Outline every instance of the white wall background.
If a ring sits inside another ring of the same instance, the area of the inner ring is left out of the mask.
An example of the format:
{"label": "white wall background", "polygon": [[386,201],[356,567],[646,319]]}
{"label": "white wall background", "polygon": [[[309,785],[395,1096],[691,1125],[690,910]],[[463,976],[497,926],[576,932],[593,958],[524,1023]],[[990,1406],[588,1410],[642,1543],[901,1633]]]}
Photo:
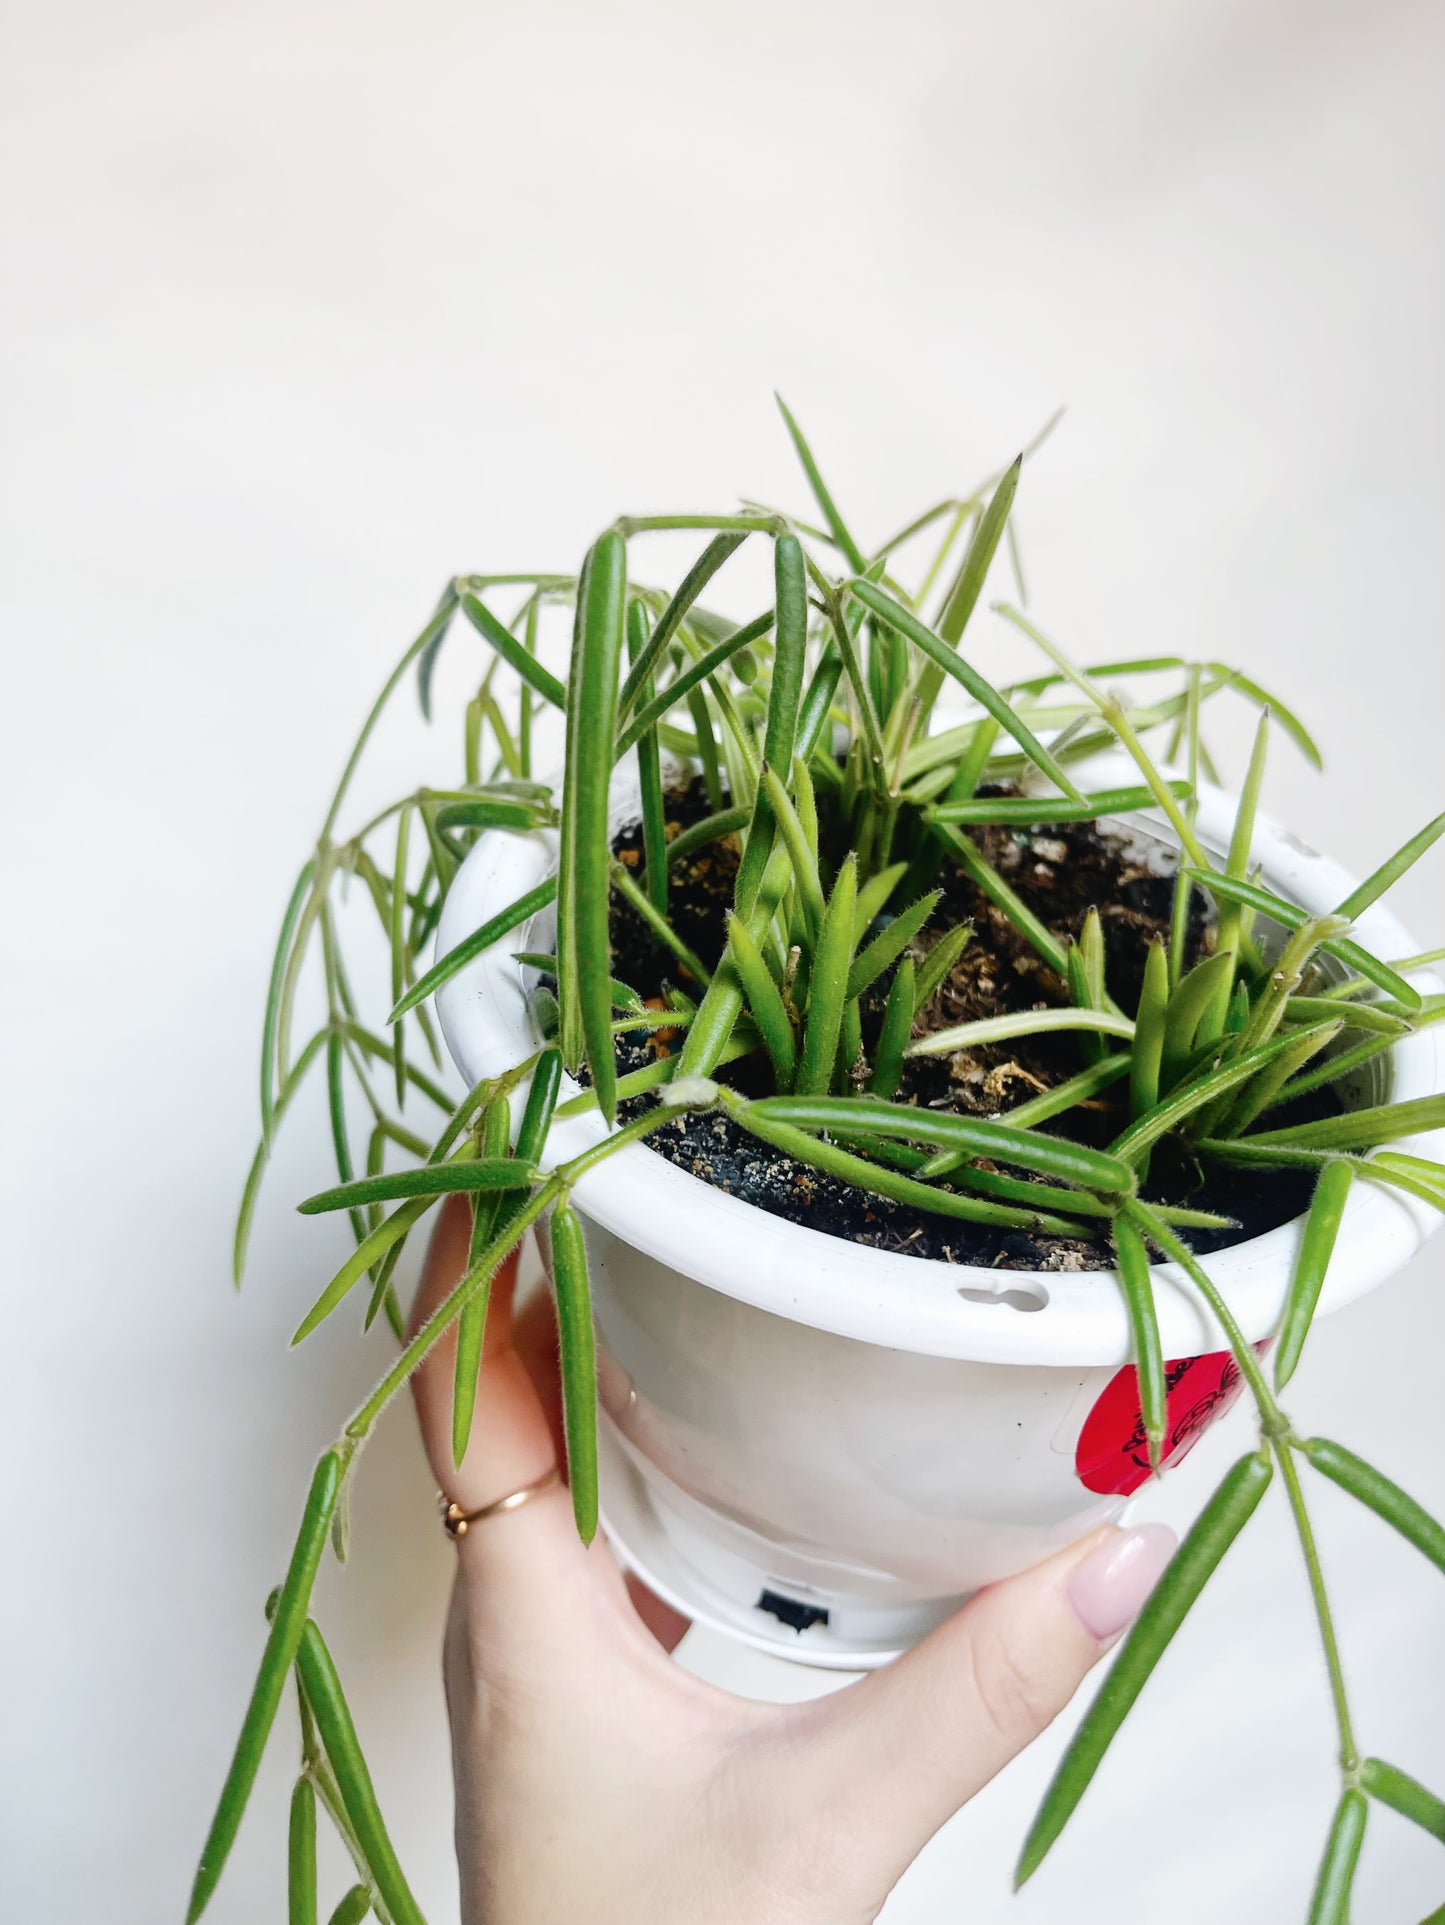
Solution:
{"label": "white wall background", "polygon": [[[1063,399],[1070,421],[1029,475],[1020,514],[1040,617],[1081,651],[1216,650],[1293,690],[1334,756],[1332,784],[1278,755],[1273,809],[1361,870],[1441,806],[1443,12],[1421,0],[983,5],[736,0],[731,7],[439,4],[51,0],[3,26],[5,553],[5,1268],[9,1277],[0,1915],[53,1925],[177,1918],[260,1647],[262,1599],[285,1559],[308,1466],[380,1361],[338,1323],[294,1356],[284,1339],[338,1254],[340,1232],[287,1210],[325,1171],[314,1111],[284,1138],[241,1299],[227,1285],[229,1217],[253,1140],[258,1006],[276,915],[369,694],[455,568],[570,562],[617,510],[721,505],[741,491],[800,499],[769,390],[790,396],[860,528],[872,534],[1005,457]],[[1016,1902],[1006,1872],[1064,1732],[1046,1738],[935,1842],[889,1904],[887,1925],[1135,1919],[1268,1925],[1299,1916],[1331,1799],[1328,1716],[1301,1576],[1284,1533],[1258,1526],[1222,1573],[1049,1866]],[[320,1598],[404,1860],[434,1925],[456,1916],[437,1642],[450,1559],[404,1414],[369,1453],[351,1571],[325,1575]],[[1445,1242],[1393,1286],[1318,1332],[1294,1402],[1439,1505],[1445,1501]],[[1319,1508],[1367,1743],[1439,1784],[1445,1775],[1439,1580],[1375,1523],[1322,1495]],[[281,1917],[289,1735],[274,1750],[212,1914],[220,1925]],[[1368,1836],[1355,1925],[1407,1925],[1445,1895],[1442,1854],[1385,1813]],[[807,1677],[695,1638],[686,1661],[761,1694],[813,1688]],[[1153,1506],[1184,1519],[1241,1434],[1212,1437]],[[1397,895],[1423,942],[1443,937],[1437,859]],[[407,722],[380,742],[375,787],[416,780],[419,731]]]}

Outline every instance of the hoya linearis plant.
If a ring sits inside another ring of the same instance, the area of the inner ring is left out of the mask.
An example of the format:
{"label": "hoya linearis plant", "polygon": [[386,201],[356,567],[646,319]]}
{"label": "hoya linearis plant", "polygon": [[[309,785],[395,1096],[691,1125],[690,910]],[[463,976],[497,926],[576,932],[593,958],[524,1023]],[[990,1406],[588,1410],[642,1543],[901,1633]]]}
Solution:
{"label": "hoya linearis plant", "polygon": [[[309,1602],[327,1540],[345,1557],[348,1482],[380,1418],[443,1332],[458,1326],[453,1454],[467,1448],[492,1276],[529,1227],[550,1218],[570,1491],[583,1538],[597,1528],[595,1365],[585,1249],[571,1192],[588,1170],[686,1109],[717,1107],[760,1142],[844,1181],[935,1215],[1103,1243],[1129,1318],[1150,1458],[1160,1464],[1168,1415],[1152,1263],[1175,1265],[1223,1330],[1259,1415],[1259,1439],[1212,1496],[1128,1638],[1065,1757],[1022,1850],[1021,1881],[1053,1845],[1166,1644],[1277,1475],[1306,1563],[1338,1731],[1340,1800],[1325,1837],[1311,1919],[1344,1920],[1367,1812],[1381,1802],[1445,1841],[1445,1803],[1359,1745],[1307,1502],[1306,1472],[1327,1476],[1445,1569],[1445,1529],[1388,1479],[1342,1445],[1299,1436],[1278,1401],[1299,1361],[1352,1184],[1382,1183],[1445,1210],[1445,1165],[1390,1146],[1445,1124],[1445,1098],[1281,1120],[1295,1099],[1340,1083],[1445,1011],[1409,979],[1445,953],[1380,958],[1353,939],[1353,923],[1445,831],[1445,815],[1426,825],[1329,914],[1310,915],[1262,886],[1249,854],[1270,741],[1279,732],[1319,764],[1303,722],[1238,667],[1161,655],[1078,668],[1012,601],[992,606],[1043,659],[1036,672],[996,688],[971,663],[965,637],[1001,546],[1024,598],[1011,513],[1025,456],[867,552],[841,516],[796,422],[783,410],[819,519],[748,504],[737,514],[624,517],[594,543],[579,574],[480,574],[455,577],[369,712],[283,918],[265,1006],[260,1070],[261,1138],[238,1213],[234,1263],[239,1281],[261,1181],[282,1121],[321,1065],[338,1182],[299,1207],[344,1215],[354,1248],[296,1328],[298,1343],[348,1301],[396,1339],[389,1367],[317,1465],[288,1571],[274,1595],[256,1683],[197,1874],[188,1917],[203,1913],[235,1836],[289,1677],[297,1690],[301,1744],[288,1847],[292,1918],[314,1918],[317,1804],[340,1833],[358,1875],[333,1915],[403,1925],[420,1917],[376,1804],[357,1734]],[[1031,830],[1153,809],[1182,850],[1168,937],[1152,946],[1131,1008],[1111,992],[1098,910],[1067,939],[1042,922],[984,853],[980,830]],[[1151,1158],[1166,1142],[1201,1170],[1306,1168],[1317,1179],[1270,1367],[1247,1341],[1188,1238],[1224,1219],[1150,1187]],[[350,785],[378,720],[412,673],[428,720],[439,650],[459,628],[475,636],[483,671],[462,717],[460,765],[341,833]],[[429,998],[481,953],[510,940],[546,980],[534,994],[535,1047],[522,1061],[457,1098],[447,1088]],[[960,870],[1014,927],[1061,990],[1054,1004],[938,1029],[926,1014],[971,937],[967,925],[935,926],[945,881]],[[1053,1033],[1072,1037],[1077,1070],[997,1118],[958,1114],[906,1100],[909,1059]],[[427,965],[455,872],[481,835],[554,831],[557,872]],[[444,1303],[408,1336],[394,1287],[398,1261],[425,1215],[448,1193],[468,1197],[474,1226],[465,1273]],[[1199,782],[1217,777],[1201,724],[1208,703],[1241,696],[1260,716],[1227,850],[1206,849],[1196,831]],[[678,934],[669,905],[685,860],[728,838],[738,857],[723,951],[710,965]],[[640,917],[687,983],[657,1009],[612,974],[609,922],[619,900]],[[746,542],[771,546],[771,605],[739,625],[707,605],[712,581]],[[353,986],[346,895],[373,908],[389,964],[390,1010],[367,1011]],[[632,572],[648,534],[694,529],[706,545],[670,592]],[[608,793],[622,761],[636,764],[642,861],[636,872],[613,857]],[[615,1127],[579,1157],[545,1167],[552,1119],[591,1107]],[[679,762],[698,773],[709,813],[670,838],[666,775]],[[1121,1126],[1103,1149],[1070,1139],[1070,1112],[1109,1095]],[[662,1028],[682,1046],[619,1075],[618,1038]],[[1113,746],[1133,761],[1128,785],[1081,791],[1088,757]],[[544,660],[557,619],[572,616],[565,678]],[[554,951],[522,948],[531,921],[555,905]],[[320,994],[322,1020],[296,1045],[303,983]],[[743,1096],[727,1071],[744,1057],[772,1094]],[[1190,946],[1191,909],[1205,902],[1214,920],[1202,954]],[[950,683],[969,706],[938,713]]]}

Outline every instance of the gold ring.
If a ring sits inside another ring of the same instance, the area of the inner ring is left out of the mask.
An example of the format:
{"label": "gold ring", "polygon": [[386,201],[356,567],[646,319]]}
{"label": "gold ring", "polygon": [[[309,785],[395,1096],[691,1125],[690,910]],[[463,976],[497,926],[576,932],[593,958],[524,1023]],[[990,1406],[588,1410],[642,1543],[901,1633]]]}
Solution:
{"label": "gold ring", "polygon": [[493,1516],[518,1509],[534,1497],[558,1485],[561,1481],[559,1469],[555,1464],[548,1472],[533,1482],[481,1508],[468,1512],[439,1492],[437,1499],[443,1525],[449,1536],[456,1540],[465,1536],[470,1526]]}

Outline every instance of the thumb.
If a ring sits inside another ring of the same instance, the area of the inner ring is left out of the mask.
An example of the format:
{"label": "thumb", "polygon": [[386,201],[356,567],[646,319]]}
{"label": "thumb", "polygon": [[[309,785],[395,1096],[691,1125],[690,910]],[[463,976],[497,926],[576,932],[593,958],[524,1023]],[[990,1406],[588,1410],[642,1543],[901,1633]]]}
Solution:
{"label": "thumb", "polygon": [[905,1865],[941,1825],[1054,1719],[1090,1669],[1136,1616],[1173,1553],[1176,1535],[1161,1523],[1125,1530],[1107,1526],[1027,1572],[988,1587],[900,1659],[828,1700],[817,1738],[841,1798],[854,1806],[860,1827]]}

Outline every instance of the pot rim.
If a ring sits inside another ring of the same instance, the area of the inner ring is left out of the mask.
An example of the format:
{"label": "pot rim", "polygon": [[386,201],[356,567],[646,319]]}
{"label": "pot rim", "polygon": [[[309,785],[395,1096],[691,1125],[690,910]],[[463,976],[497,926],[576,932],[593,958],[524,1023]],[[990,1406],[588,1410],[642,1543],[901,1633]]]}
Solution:
{"label": "pot rim", "polygon": [[[598,1226],[700,1284],[778,1316],[883,1347],[976,1362],[1078,1367],[1124,1363],[1132,1356],[1128,1320],[1113,1271],[997,1270],[881,1251],[777,1218],[683,1170],[639,1143],[620,1150],[576,1183],[574,1201]],[[443,984],[435,1001],[448,1048],[468,1086],[512,1067],[537,1045],[525,996],[535,973],[514,962],[512,952],[548,946],[553,912],[546,909]],[[1383,1283],[1410,1260],[1440,1220],[1428,1205],[1380,1183],[1352,1184],[1318,1314],[1334,1311]],[[491,831],[481,836],[457,872],[438,924],[435,953],[440,957],[556,867],[556,835]],[[1299,1218],[1207,1257],[1209,1272],[1251,1342],[1270,1336],[1281,1312],[1305,1220]],[[1356,878],[1263,814],[1257,817],[1251,856],[1268,886],[1311,912],[1328,910],[1354,890]],[[1225,1335],[1175,1264],[1157,1264],[1153,1270],[1162,1347],[1171,1360],[1223,1348]],[[1408,1037],[1380,1058],[1388,1100],[1403,1101],[1445,1090],[1445,1025],[1432,1025]],[[555,1123],[541,1161],[548,1169],[605,1138],[608,1128],[595,1111]],[[1388,909],[1376,902],[1357,922],[1360,942],[1388,960],[1417,952],[1418,946]],[[1203,842],[1228,845],[1235,799],[1214,785],[1200,783],[1197,827]],[[1081,765],[1087,782],[1117,787],[1134,769],[1122,752],[1109,751]],[[637,785],[632,765],[615,778],[610,813],[614,830],[637,818]],[[1109,820],[1167,840],[1170,832],[1161,812],[1150,810]],[[1424,1154],[1445,1155],[1445,1130],[1406,1140]],[[1434,973],[1416,970],[1409,979],[1424,992],[1445,987]],[[564,1076],[564,1099],[579,1087]]]}

